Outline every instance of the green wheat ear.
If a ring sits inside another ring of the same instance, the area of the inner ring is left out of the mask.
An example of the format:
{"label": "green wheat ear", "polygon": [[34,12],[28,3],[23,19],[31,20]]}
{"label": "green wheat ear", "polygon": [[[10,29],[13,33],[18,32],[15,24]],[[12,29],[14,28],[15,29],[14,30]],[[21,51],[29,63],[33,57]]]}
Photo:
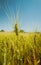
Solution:
{"label": "green wheat ear", "polygon": [[18,24],[18,13],[19,13],[17,9],[16,11],[16,15],[14,15],[15,19],[12,24],[12,25],[14,29],[15,24]]}

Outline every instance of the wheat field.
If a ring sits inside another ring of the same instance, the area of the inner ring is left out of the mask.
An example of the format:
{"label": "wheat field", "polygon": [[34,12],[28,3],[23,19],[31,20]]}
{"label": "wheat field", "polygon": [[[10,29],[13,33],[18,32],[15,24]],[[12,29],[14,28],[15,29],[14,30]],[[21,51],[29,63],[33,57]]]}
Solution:
{"label": "wheat field", "polygon": [[41,65],[41,33],[34,33],[36,32],[28,33],[19,33],[18,37],[14,32],[0,32],[0,65]]}

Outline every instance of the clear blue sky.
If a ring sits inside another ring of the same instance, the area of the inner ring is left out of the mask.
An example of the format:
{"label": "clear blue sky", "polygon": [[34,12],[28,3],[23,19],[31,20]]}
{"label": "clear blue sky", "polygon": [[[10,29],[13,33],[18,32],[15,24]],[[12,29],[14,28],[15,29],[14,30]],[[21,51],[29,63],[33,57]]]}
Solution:
{"label": "clear blue sky", "polygon": [[36,30],[41,32],[41,0],[0,0],[0,30],[3,29],[6,31],[9,31],[13,30],[13,24],[15,24],[15,19],[18,12],[18,17],[19,29],[22,29],[28,32],[31,32]]}

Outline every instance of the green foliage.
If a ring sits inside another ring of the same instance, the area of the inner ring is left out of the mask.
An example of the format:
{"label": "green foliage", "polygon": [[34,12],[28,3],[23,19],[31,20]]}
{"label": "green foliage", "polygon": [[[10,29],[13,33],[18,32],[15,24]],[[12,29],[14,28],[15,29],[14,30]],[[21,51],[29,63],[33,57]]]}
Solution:
{"label": "green foliage", "polygon": [[6,31],[2,30],[0,32],[4,32]]}
{"label": "green foliage", "polygon": [[24,32],[24,30],[20,30],[19,32]]}

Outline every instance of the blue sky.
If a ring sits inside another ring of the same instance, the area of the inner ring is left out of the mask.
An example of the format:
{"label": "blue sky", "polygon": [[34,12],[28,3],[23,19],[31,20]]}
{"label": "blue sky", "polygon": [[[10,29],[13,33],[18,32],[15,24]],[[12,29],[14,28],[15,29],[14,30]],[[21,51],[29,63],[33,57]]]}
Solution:
{"label": "blue sky", "polygon": [[6,31],[12,31],[13,29],[14,23],[15,25],[15,20],[18,13],[18,17],[19,29],[23,29],[24,31],[31,32],[36,31],[36,30],[41,32],[41,0],[0,0],[0,30],[3,29]]}

